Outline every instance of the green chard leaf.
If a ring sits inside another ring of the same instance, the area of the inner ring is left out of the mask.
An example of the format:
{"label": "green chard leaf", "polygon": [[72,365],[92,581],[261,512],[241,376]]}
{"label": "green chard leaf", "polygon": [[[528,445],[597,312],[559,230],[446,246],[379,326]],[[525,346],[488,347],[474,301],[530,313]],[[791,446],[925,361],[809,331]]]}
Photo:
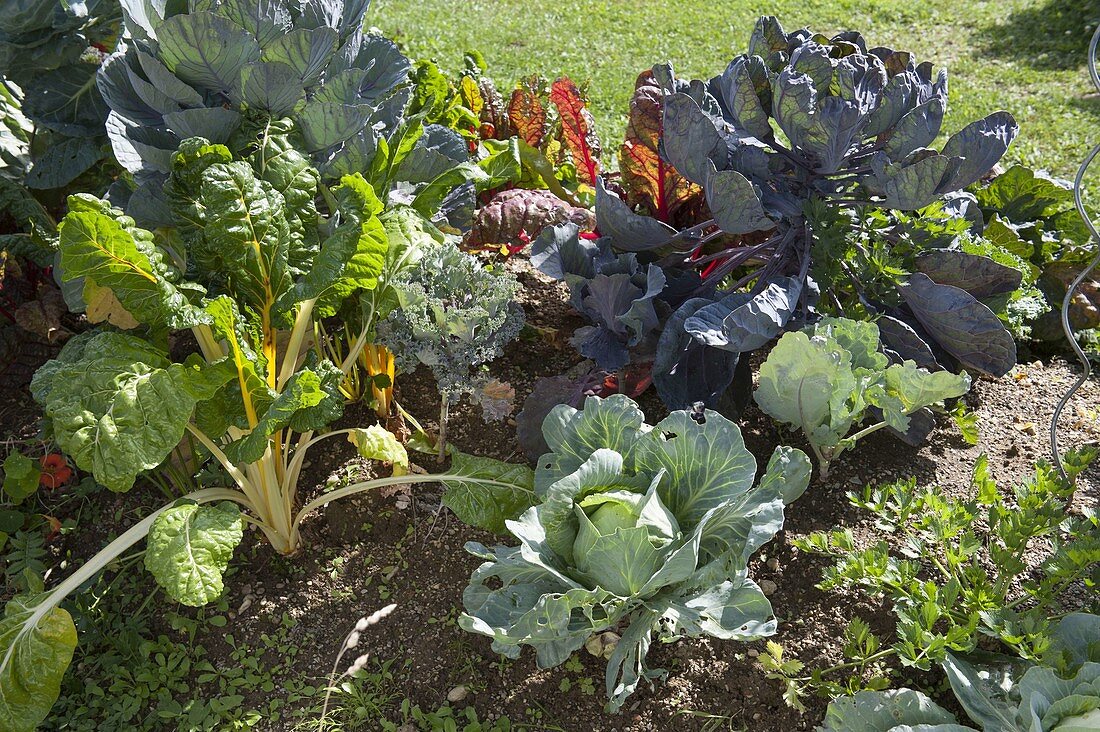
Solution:
{"label": "green chard leaf", "polygon": [[188,606],[199,607],[217,599],[223,591],[223,575],[235,548],[242,538],[244,521],[236,504],[224,502],[214,505],[201,505],[193,503],[182,503],[167,509],[158,516],[150,530],[144,565],[172,598]]}
{"label": "green chard leaf", "polygon": [[84,206],[74,207],[70,198],[71,211],[59,225],[59,245],[63,278],[67,281],[82,277],[99,287],[110,289],[119,302],[138,322],[154,326],[165,325],[174,329],[184,329],[206,322],[206,316],[199,307],[193,305],[173,281],[175,277],[164,256],[156,247],[149,232],[139,229],[125,227],[120,219],[94,209],[86,201]]}
{"label": "green chard leaf", "polygon": [[48,599],[47,595],[30,596],[20,595],[8,602],[0,626],[0,728],[12,732],[33,732],[45,718],[59,695],[62,679],[70,663],[77,644],[76,628],[68,612],[60,608],[52,608],[36,622],[34,617],[37,606]]}
{"label": "green chard leaf", "polygon": [[167,356],[136,337],[105,331],[73,344],[35,374],[30,388],[46,414],[59,447],[73,458],[79,468],[92,473],[98,482],[114,491],[127,492],[140,472],[157,467],[180,442],[197,403],[210,398],[235,374],[227,358],[210,365],[195,361],[182,364],[168,362]]}
{"label": "green chard leaf", "polygon": [[[535,502],[534,476],[529,467],[466,454],[456,450],[451,453],[452,459],[451,468],[440,481],[447,487],[442,501],[465,523],[499,533],[505,532],[505,522],[516,517]],[[475,482],[475,480],[491,481],[491,483]]]}

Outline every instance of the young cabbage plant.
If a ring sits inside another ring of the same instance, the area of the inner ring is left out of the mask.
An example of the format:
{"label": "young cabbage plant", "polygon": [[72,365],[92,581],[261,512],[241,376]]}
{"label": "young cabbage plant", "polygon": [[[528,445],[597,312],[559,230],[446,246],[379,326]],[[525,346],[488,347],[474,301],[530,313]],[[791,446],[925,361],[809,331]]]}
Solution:
{"label": "young cabbage plant", "polygon": [[[763,479],[754,487],[757,466],[736,425],[713,411],[676,411],[654,426],[646,425],[641,409],[624,394],[601,399],[589,396],[582,411],[560,404],[546,418],[542,431],[551,450],[538,461],[535,480],[538,501],[505,527],[521,542],[519,547],[467,544],[468,551],[486,561],[473,574],[463,596],[465,611],[459,622],[464,629],[493,638],[493,650],[515,659],[524,645],[534,647],[540,668],[558,666],[594,636],[616,630],[622,634],[609,659],[605,680],[610,709],[617,710],[641,682],[664,674],[645,665],[646,652],[655,637],[665,640],[706,635],[724,639],[749,640],[772,634],[777,626],[768,600],[747,573],[750,556],[782,528],[784,505],[798,497],[808,485],[811,464],[803,452],[783,446],[775,449]],[[457,503],[460,514],[478,515],[479,506],[468,493]]]}
{"label": "young cabbage plant", "polygon": [[830,703],[821,732],[901,732],[916,729],[934,732],[1094,732],[1100,729],[1100,617],[1086,613],[1072,613],[1063,617],[1053,631],[1050,651],[1041,663],[1031,664],[1007,657],[980,664],[949,654],[942,665],[958,703],[977,727],[960,724],[955,716],[918,691],[903,689],[883,692],[867,691]]}
{"label": "young cabbage plant", "polygon": [[[743,53],[714,78],[688,81],[675,77],[669,64],[654,66],[651,77],[660,90],[659,141],[650,143],[668,169],[655,165],[651,154],[644,169],[659,197],[618,196],[611,182],[597,186],[597,229],[609,242],[596,252],[631,253],[664,271],[666,284],[656,299],[673,312],[660,323],[655,344],[620,331],[600,366],[612,369],[625,347],[637,360],[653,359],[653,383],[669,409],[686,408],[698,400],[716,409],[729,389],[747,396],[745,383],[735,379],[741,357],[821,314],[849,317],[890,317],[897,323],[880,333],[885,344],[897,351],[936,351],[947,365],[1003,376],[1015,363],[1015,340],[982,298],[1003,294],[1019,284],[1019,275],[984,256],[963,252],[956,241],[912,248],[901,223],[892,221],[885,252],[903,262],[883,273],[887,286],[869,288],[857,263],[868,254],[857,237],[867,212],[917,212],[981,180],[1004,154],[1019,130],[1011,115],[999,111],[956,132],[939,151],[930,147],[939,135],[947,102],[947,77],[905,51],[869,46],[860,33],[844,32],[830,38],[804,29],[786,33],[774,17],[760,18]],[[582,312],[590,317],[621,313],[625,301],[615,289],[592,295]],[[702,216],[690,193],[700,188],[709,215]],[[688,205],[683,217],[672,216],[670,205]]]}
{"label": "young cabbage plant", "polygon": [[[54,702],[76,640],[71,619],[58,604],[130,547],[147,537],[145,564],[172,599],[200,606],[222,593],[222,575],[247,522],[260,530],[275,550],[288,556],[302,547],[301,521],[322,504],[373,488],[400,483],[446,482],[452,495],[477,488],[531,494],[532,471],[514,466],[483,465],[457,452],[446,475],[405,475],[409,463],[403,447],[380,426],[324,431],[344,410],[339,386],[359,354],[350,352],[341,365],[319,358],[309,342],[317,319],[362,290],[376,290],[394,263],[411,260],[409,239],[391,238],[379,216],[382,206],[361,176],[348,176],[330,193],[335,207],[327,221],[313,207],[318,175],[292,147],[260,148],[247,160],[235,160],[227,148],[193,138],[176,153],[166,191],[176,217],[176,228],[150,233],[106,203],[88,196],[74,196],[60,230],[60,256],[66,279],[83,281],[83,297],[120,330],[102,329],[77,336],[35,375],[31,390],[43,408],[49,433],[79,467],[112,491],[128,491],[142,472],[157,467],[187,434],[194,438],[221,468],[226,484],[193,492],[145,517],[49,592],[10,603],[0,636],[0,719],[5,730],[32,730]],[[365,457],[393,463],[393,475],[347,486],[299,504],[297,483],[309,450],[324,439],[348,438]],[[195,353],[175,336],[180,330],[193,335]]]}
{"label": "young cabbage plant", "polygon": [[[830,463],[865,436],[887,427],[904,436],[917,431],[922,438],[931,428],[931,415],[926,412],[917,418],[917,413],[946,399],[962,396],[970,389],[970,376],[943,371],[930,372],[909,361],[891,362],[891,358],[879,351],[879,333],[876,324],[839,318],[825,318],[809,329],[783,335],[760,368],[759,385],[753,396],[761,409],[774,419],[802,431],[818,460],[820,480],[828,477]],[[876,421],[849,436],[851,429],[862,424],[869,415],[874,415]]]}

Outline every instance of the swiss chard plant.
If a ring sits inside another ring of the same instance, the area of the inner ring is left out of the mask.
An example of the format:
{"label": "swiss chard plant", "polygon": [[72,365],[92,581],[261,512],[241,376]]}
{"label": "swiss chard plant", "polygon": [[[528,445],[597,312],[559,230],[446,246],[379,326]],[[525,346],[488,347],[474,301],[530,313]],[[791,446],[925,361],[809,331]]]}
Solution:
{"label": "swiss chard plant", "polygon": [[[519,547],[467,544],[467,550],[486,561],[474,572],[463,596],[465,612],[458,622],[466,630],[492,637],[494,650],[515,659],[524,645],[534,647],[540,668],[560,665],[593,636],[614,630],[622,633],[607,665],[606,688],[611,710],[617,710],[642,681],[663,675],[645,664],[647,651],[653,640],[703,636],[747,640],[769,635],[776,629],[770,603],[748,574],[749,557],[782,528],[784,506],[804,492],[809,479],[810,463],[802,451],[777,447],[760,482],[754,486],[757,466],[736,425],[711,410],[675,411],[655,426],[646,425],[640,408],[625,395],[606,398],[589,397],[581,411],[561,404],[547,416],[542,428],[550,451],[538,460],[535,475],[537,502],[505,526],[520,541]],[[451,502],[476,515],[480,503],[469,493]]]}
{"label": "swiss chard plant", "polygon": [[961,724],[954,715],[920,692],[909,689],[884,692],[865,691],[830,703],[821,732],[900,732],[916,729],[938,732],[1091,732],[1100,729],[1100,617],[1087,613],[1072,613],[1063,617],[1051,631],[1051,648],[1039,663],[1028,663],[1005,657],[986,658],[976,662],[949,654],[942,665],[956,699],[975,727]]}
{"label": "swiss chard plant", "polygon": [[[650,192],[644,201],[628,194],[620,199],[613,184],[597,185],[597,229],[607,243],[596,252],[636,253],[642,265],[661,267],[666,284],[656,299],[667,312],[650,341],[637,341],[629,329],[604,328],[608,349],[593,358],[613,369],[627,348],[633,362],[653,362],[654,385],[669,409],[684,408],[699,400],[718,408],[735,382],[741,355],[820,315],[890,318],[891,330],[882,332],[883,343],[903,354],[932,352],[947,365],[1003,375],[1015,364],[1015,342],[998,317],[980,299],[1018,286],[1019,273],[947,240],[906,252],[902,266],[884,271],[888,287],[866,287],[854,258],[866,255],[852,239],[869,213],[879,211],[888,223],[882,242],[910,244],[903,219],[981,180],[1002,157],[1019,130],[1011,115],[999,111],[962,129],[935,150],[947,103],[947,76],[903,51],[869,46],[860,34],[846,31],[831,38],[805,30],[786,33],[774,17],[757,22],[747,49],[714,78],[689,81],[677,78],[669,65],[654,66],[646,94],[655,98],[660,88],[660,119],[655,146],[659,156],[644,155]],[[619,289],[591,296],[587,312],[619,315],[632,304]],[[746,379],[736,379],[735,391],[745,392]]]}
{"label": "swiss chard plant", "polygon": [[[269,135],[244,158],[198,137],[186,140],[173,156],[165,191],[175,223],[151,233],[99,198],[74,196],[60,228],[59,247],[63,276],[80,284],[89,309],[99,313],[106,325],[75,337],[35,375],[31,390],[43,409],[48,433],[79,467],[112,491],[129,491],[141,474],[162,464],[187,436],[221,479],[149,514],[47,593],[16,598],[9,606],[0,634],[0,716],[5,730],[31,730],[47,714],[76,642],[72,621],[58,603],[130,547],[146,538],[145,565],[173,600],[202,606],[222,593],[222,576],[247,523],[257,528],[277,552],[290,555],[301,549],[301,521],[322,504],[378,486],[465,478],[450,484],[450,495],[489,486],[519,495],[532,492],[530,470],[482,464],[457,452],[445,476],[408,475],[408,456],[393,435],[379,426],[326,430],[344,411],[340,386],[359,355],[351,351],[340,364],[318,356],[311,342],[317,320],[363,291],[376,291],[419,254],[420,240],[397,222],[384,223],[382,205],[362,175],[345,176],[328,194],[332,207],[323,214],[316,208],[319,174],[282,134]],[[363,456],[393,464],[393,475],[340,488],[300,502],[298,479],[310,448],[333,437],[351,440]],[[194,347],[180,346],[179,332],[190,333]]]}
{"label": "swiss chard plant", "polygon": [[1094,592],[1100,567],[1100,522],[1094,514],[1074,515],[1069,510],[1075,487],[1072,480],[1091,462],[1096,452],[1068,453],[1064,461],[1070,480],[1064,479],[1050,464],[1038,463],[1034,476],[1005,495],[993,481],[987,459],[981,456],[975,468],[971,495],[960,498],[948,496],[937,486],[918,487],[913,479],[848,493],[851,504],[870,513],[884,536],[858,543],[851,529],[818,532],[794,541],[799,550],[828,557],[835,563],[825,573],[821,589],[856,592],[888,602],[897,621],[893,640],[879,640],[862,620],[854,618],[845,635],[846,661],[830,668],[807,671],[795,659],[784,660],[778,647],[762,659],[769,676],[787,684],[786,699],[797,707],[803,694],[813,690],[831,697],[890,685],[883,664],[892,659],[906,667],[927,670],[952,658],[990,649],[990,640],[1016,657],[1037,663],[1049,654],[1056,637],[1054,618],[1079,606],[1068,590],[1079,583]]}
{"label": "swiss chard plant", "polygon": [[[783,335],[760,367],[758,387],[753,397],[763,411],[774,419],[801,431],[818,459],[820,478],[828,478],[830,463],[862,438],[887,427],[902,435],[917,433],[914,438],[918,443],[931,427],[928,408],[950,398],[960,397],[970,389],[970,377],[945,371],[928,371],[910,360],[892,359],[880,351],[878,327],[873,323],[825,317],[810,328]],[[862,426],[865,420],[874,415],[871,425]]]}
{"label": "swiss chard plant", "polygon": [[[1090,234],[1074,208],[1072,184],[1017,165],[984,184],[972,187],[972,197],[958,202],[973,230],[1001,251],[1022,261],[1029,277],[1035,284],[1024,304],[1028,305],[1021,318],[1022,334],[1040,341],[1061,341],[1064,337],[1060,320],[1061,303],[1068,286],[1091,257]],[[1100,317],[1096,309],[1097,296],[1093,290],[1078,294],[1071,306],[1070,319],[1074,331],[1085,331],[1100,327]]]}
{"label": "swiss chard plant", "polygon": [[582,88],[565,76],[552,82],[535,75],[519,80],[510,90],[502,90],[487,73],[486,63],[479,53],[467,54],[467,68],[454,84],[454,107],[465,111],[457,128],[468,125],[464,132],[474,144],[495,148],[506,142],[516,144],[522,164],[521,174],[509,187],[495,192],[484,203],[463,245],[472,249],[498,249],[505,254],[520,251],[547,226],[571,221],[590,231],[596,224],[590,209],[596,177],[600,174],[602,149]]}

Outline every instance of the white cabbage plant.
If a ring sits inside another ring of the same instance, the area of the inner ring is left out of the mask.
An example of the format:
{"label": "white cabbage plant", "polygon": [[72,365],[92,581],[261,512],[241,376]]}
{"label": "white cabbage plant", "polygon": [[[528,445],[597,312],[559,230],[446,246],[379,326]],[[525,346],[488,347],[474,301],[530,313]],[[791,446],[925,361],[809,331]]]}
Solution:
{"label": "white cabbage plant", "polygon": [[607,398],[589,397],[581,411],[561,404],[546,417],[542,431],[551,450],[538,461],[535,477],[536,504],[505,525],[521,544],[489,548],[471,541],[466,549],[486,561],[473,574],[464,595],[465,613],[459,620],[464,629],[493,638],[493,650],[515,659],[524,645],[534,647],[540,668],[560,665],[591,638],[618,631],[622,637],[610,654],[605,681],[611,710],[617,710],[643,679],[657,678],[664,672],[646,667],[645,658],[652,641],[703,636],[750,641],[774,633],[776,624],[769,601],[748,574],[748,559],[783,527],[784,506],[805,491],[812,468],[805,453],[783,446],[775,449],[763,478],[756,484],[757,465],[737,426],[712,410],[676,411],[653,427],[645,423],[641,409],[624,394]]}

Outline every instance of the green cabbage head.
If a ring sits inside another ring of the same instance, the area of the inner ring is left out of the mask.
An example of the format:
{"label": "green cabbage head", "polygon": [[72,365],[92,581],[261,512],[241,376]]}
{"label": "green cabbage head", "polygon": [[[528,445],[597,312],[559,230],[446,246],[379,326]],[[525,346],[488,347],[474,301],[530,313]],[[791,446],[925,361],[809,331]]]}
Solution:
{"label": "green cabbage head", "polygon": [[805,491],[811,468],[804,452],[784,447],[777,448],[760,483],[755,483],[757,466],[736,425],[713,411],[677,411],[655,426],[646,425],[639,406],[622,394],[603,399],[591,396],[580,411],[561,404],[546,417],[542,430],[551,451],[539,460],[534,483],[539,501],[506,526],[520,546],[466,545],[470,552],[486,560],[473,574],[464,595],[463,629],[492,637],[494,650],[515,659],[524,645],[534,647],[540,667],[558,666],[592,637],[612,630],[622,636],[610,656],[605,681],[611,709],[616,710],[641,682],[664,674],[644,665],[651,640],[703,636],[747,640],[773,634],[776,624],[769,601],[748,575],[748,558],[782,528],[784,505]]}

